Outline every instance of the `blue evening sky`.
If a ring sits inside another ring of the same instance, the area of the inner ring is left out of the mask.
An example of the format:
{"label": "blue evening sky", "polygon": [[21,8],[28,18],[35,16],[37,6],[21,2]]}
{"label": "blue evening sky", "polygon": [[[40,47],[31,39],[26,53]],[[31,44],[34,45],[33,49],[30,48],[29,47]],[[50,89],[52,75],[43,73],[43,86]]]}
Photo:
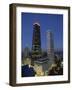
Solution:
{"label": "blue evening sky", "polygon": [[47,41],[46,32],[51,30],[53,32],[54,42],[54,48],[57,49],[62,50],[63,48],[63,15],[59,14],[46,14],[32,13],[22,13],[21,16],[22,14],[21,19],[22,21],[21,22],[22,28],[21,26],[22,30],[22,39],[21,37],[22,41],[21,39],[22,43],[22,49],[26,47],[32,48],[32,43],[33,29],[33,23],[37,22],[40,23],[40,27],[41,37],[41,45],[42,49],[45,49],[45,51],[47,47],[46,44],[47,46]]}

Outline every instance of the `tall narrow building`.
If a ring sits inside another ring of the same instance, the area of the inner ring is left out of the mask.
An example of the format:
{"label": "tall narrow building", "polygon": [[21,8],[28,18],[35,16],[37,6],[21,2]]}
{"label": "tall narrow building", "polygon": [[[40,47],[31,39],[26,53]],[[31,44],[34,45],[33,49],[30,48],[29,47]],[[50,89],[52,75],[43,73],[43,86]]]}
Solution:
{"label": "tall narrow building", "polygon": [[40,28],[40,24],[38,23],[34,23],[33,26],[33,31],[32,44],[32,56],[33,60],[39,59],[41,56],[41,41]]}
{"label": "tall narrow building", "polygon": [[49,68],[53,63],[54,65],[54,42],[53,33],[51,31],[47,31],[47,53],[49,60]]}

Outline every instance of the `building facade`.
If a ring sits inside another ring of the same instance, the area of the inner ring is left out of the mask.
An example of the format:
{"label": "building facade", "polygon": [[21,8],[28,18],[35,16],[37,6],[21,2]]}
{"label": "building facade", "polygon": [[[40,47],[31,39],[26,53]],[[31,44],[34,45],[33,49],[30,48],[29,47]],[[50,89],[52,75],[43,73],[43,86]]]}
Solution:
{"label": "building facade", "polygon": [[54,65],[54,40],[53,33],[51,31],[47,31],[47,55],[49,59],[49,63],[48,61],[49,65],[48,63],[49,68],[53,63]]}
{"label": "building facade", "polygon": [[38,60],[34,61],[34,68],[37,73],[37,75],[43,76],[47,76],[48,74],[48,58],[41,58]]}
{"label": "building facade", "polygon": [[40,24],[38,23],[34,23],[33,26],[33,31],[32,44],[32,56],[33,60],[39,59],[41,56],[41,41],[40,28]]}

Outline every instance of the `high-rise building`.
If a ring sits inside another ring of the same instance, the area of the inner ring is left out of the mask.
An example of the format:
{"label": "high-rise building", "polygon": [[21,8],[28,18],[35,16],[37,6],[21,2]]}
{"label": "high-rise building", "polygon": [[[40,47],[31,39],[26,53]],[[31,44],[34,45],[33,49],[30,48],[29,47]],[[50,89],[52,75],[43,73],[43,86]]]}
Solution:
{"label": "high-rise building", "polygon": [[34,23],[33,26],[33,31],[32,44],[32,56],[33,60],[35,60],[41,57],[41,41],[40,28],[40,24],[38,23]]}
{"label": "high-rise building", "polygon": [[53,63],[54,65],[54,42],[53,38],[54,40],[53,33],[51,31],[47,31],[47,53],[49,60],[49,68]]}
{"label": "high-rise building", "polygon": [[30,57],[29,56],[30,49],[27,47],[25,47],[24,50],[24,58]]}
{"label": "high-rise building", "polygon": [[25,47],[23,51],[22,64],[23,65],[25,65],[31,62],[30,55],[30,49],[27,47]]}

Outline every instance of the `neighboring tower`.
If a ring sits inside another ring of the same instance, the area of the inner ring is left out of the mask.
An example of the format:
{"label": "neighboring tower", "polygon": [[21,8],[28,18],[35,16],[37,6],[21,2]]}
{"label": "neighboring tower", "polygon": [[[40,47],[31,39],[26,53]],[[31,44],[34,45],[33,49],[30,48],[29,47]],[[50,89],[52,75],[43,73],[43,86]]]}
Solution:
{"label": "neighboring tower", "polygon": [[28,58],[29,57],[30,49],[27,47],[25,47],[24,50],[24,58]]}
{"label": "neighboring tower", "polygon": [[41,56],[41,41],[40,28],[40,24],[38,23],[34,23],[33,26],[33,32],[32,45],[32,56],[33,60],[36,60],[40,58]]}
{"label": "neighboring tower", "polygon": [[53,33],[51,31],[47,31],[47,53],[49,60],[49,68],[53,63],[54,65],[54,40]]}

